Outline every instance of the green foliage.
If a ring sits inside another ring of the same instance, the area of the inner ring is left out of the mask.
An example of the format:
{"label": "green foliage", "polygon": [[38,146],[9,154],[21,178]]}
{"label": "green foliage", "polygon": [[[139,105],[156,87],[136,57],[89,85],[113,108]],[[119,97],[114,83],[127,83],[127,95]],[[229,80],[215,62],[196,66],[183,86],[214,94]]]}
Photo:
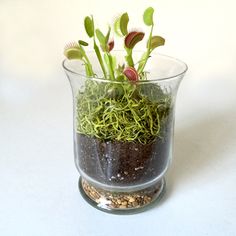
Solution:
{"label": "green foliage", "polygon": [[[143,17],[144,24],[151,27],[149,36],[147,40],[147,49],[138,62],[134,62],[132,53],[135,46],[144,38],[145,34],[140,31],[128,31],[129,18],[128,13],[124,13],[114,21],[114,32],[124,40],[124,47],[126,51],[125,59],[127,63],[121,64],[117,64],[116,57],[110,53],[115,44],[114,40],[110,41],[111,27],[109,26],[107,33],[103,34],[101,30],[95,27],[93,16],[84,17],[84,27],[87,34],[93,41],[93,47],[102,71],[107,82],[97,82],[90,78],[96,76],[94,72],[90,61],[84,48],[89,45],[86,41],[80,40],[76,43],[69,44],[64,51],[65,56],[69,59],[81,60],[85,67],[85,71],[88,78],[83,91],[79,91],[76,99],[77,107],[76,114],[77,124],[77,132],[104,140],[114,140],[128,142],[137,142],[145,144],[153,141],[158,137],[162,137],[165,125],[169,122],[170,113],[172,112],[171,102],[171,96],[157,85],[147,83],[139,84],[137,80],[147,80],[147,73],[144,69],[152,51],[158,47],[164,45],[165,39],[160,36],[152,36],[154,24],[153,18],[154,10],[151,6],[145,10]],[[124,83],[115,83],[117,81]],[[138,63],[138,68],[135,68]]]}
{"label": "green foliage", "polygon": [[130,32],[127,36],[126,34],[125,41],[125,49],[127,53],[126,57],[125,58],[128,65],[129,66],[134,67],[134,63],[132,55],[133,51],[133,49],[138,42],[142,41],[143,37],[144,39],[144,34],[143,32],[139,32],[133,31],[134,32]]}
{"label": "green foliage", "polygon": [[149,51],[145,52],[144,52],[139,62],[138,71],[139,75],[140,74],[142,73],[146,63],[147,63],[147,61],[149,57]]}
{"label": "green foliage", "polygon": [[122,37],[123,37],[123,34],[121,33],[120,26],[120,17],[119,17],[115,20],[114,25],[114,31],[117,36]]}
{"label": "green foliage", "polygon": [[[153,36],[151,39],[150,46],[151,50],[153,50],[158,47],[161,46],[163,46],[165,43],[165,39],[160,36]],[[149,43],[149,41],[147,44],[147,48]]]}
{"label": "green foliage", "polygon": [[85,16],[84,25],[86,32],[90,38],[94,36],[94,25],[93,18],[90,18],[88,15],[86,18]]}
{"label": "green foliage", "polygon": [[112,61],[116,59],[113,59],[113,58],[110,54],[106,53],[104,55],[104,60],[107,66],[109,74],[110,75],[112,80],[116,79],[115,78],[114,71],[115,60],[114,62]]}
{"label": "green foliage", "polygon": [[152,26],[154,24],[153,19],[154,9],[151,7],[150,7],[146,9],[143,15],[143,19],[144,23],[148,26]]}
{"label": "green foliage", "polygon": [[106,38],[103,34],[99,29],[96,29],[96,35],[99,41],[101,47],[103,51],[107,51],[106,48],[107,47]]}
{"label": "green foliage", "polygon": [[101,53],[98,46],[97,45],[95,41],[94,42],[94,49],[99,62],[105,78],[107,78],[107,76],[105,68],[101,54]]}
{"label": "green foliage", "polygon": [[79,40],[78,43],[82,46],[87,46],[90,45],[86,42],[82,40]]}
{"label": "green foliage", "polygon": [[130,49],[133,49],[137,43],[139,43],[144,37],[144,33],[142,32],[131,32],[126,36],[125,41],[125,46]]}
{"label": "green foliage", "polygon": [[67,47],[64,51],[64,54],[67,58],[71,60],[74,59],[82,60],[83,56],[81,52],[80,48],[76,47],[69,47],[68,49]]}
{"label": "green foliage", "polygon": [[111,31],[111,27],[109,26],[108,32],[107,32],[105,40],[106,44],[108,43],[110,36]]}
{"label": "green foliage", "polygon": [[128,13],[125,13],[123,14],[115,20],[114,25],[114,32],[120,37],[126,36],[128,33],[128,28],[129,18]]}
{"label": "green foliage", "polygon": [[157,85],[140,85],[137,87],[128,83],[119,84],[109,83],[100,83],[92,80],[88,80],[84,91],[79,93],[77,97],[77,132],[83,134],[101,139],[107,141],[114,140],[127,142],[137,142],[145,144],[153,141],[158,137],[162,137],[163,134],[161,128],[164,125],[169,121],[168,118],[171,111],[171,100],[169,94],[164,94],[161,88]]}
{"label": "green foliage", "polygon": [[[154,10],[151,6],[144,11],[143,18],[144,23],[148,26],[151,26],[151,30],[147,42],[147,50],[142,56],[138,62],[135,62],[133,58],[133,50],[137,43],[143,40],[145,34],[140,31],[134,31],[128,32],[129,17],[128,13],[124,13],[114,21],[114,32],[119,36],[124,37],[124,47],[126,51],[125,59],[127,66],[132,67],[138,72],[140,79],[146,78],[143,75],[146,64],[153,50],[158,47],[164,45],[165,39],[160,36],[154,36],[152,35],[154,24],[153,18]],[[114,62],[116,59],[110,54],[115,44],[115,40],[109,41],[111,33],[111,27],[109,26],[107,33],[103,34],[101,30],[97,28],[95,31],[95,28],[93,16],[86,16],[84,20],[84,24],[85,30],[88,36],[93,39],[93,47],[105,79],[113,79],[120,78],[123,72],[118,69],[120,68],[114,68]],[[88,46],[88,43],[82,40],[79,40],[76,46],[73,45],[65,49],[64,54],[68,59],[73,59],[82,60],[84,63],[86,74],[92,76],[94,75],[93,69],[88,57],[86,53],[83,48],[84,47]],[[97,41],[100,41],[98,46]],[[138,63],[138,68],[135,68]]]}
{"label": "green foliage", "polygon": [[123,36],[126,36],[128,33],[128,27],[129,17],[127,13],[125,13],[121,16],[120,21],[120,30]]}
{"label": "green foliage", "polygon": [[151,26],[151,29],[147,43],[147,50],[142,56],[139,62],[138,71],[139,74],[142,75],[147,62],[150,57],[151,52],[156,48],[165,44],[165,39],[160,36],[155,36],[151,35],[153,34],[154,23],[153,20],[154,9],[151,7],[150,7],[145,10],[143,17],[144,22],[147,26]]}

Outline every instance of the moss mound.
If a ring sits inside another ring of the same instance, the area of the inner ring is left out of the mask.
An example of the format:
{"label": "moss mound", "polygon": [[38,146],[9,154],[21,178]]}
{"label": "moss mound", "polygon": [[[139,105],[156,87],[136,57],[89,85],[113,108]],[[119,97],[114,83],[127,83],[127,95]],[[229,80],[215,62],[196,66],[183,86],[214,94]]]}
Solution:
{"label": "moss mound", "polygon": [[110,82],[98,82],[89,79],[86,82],[84,90],[79,92],[77,96],[77,109],[76,113],[77,123],[77,132],[83,134],[97,138],[101,140],[108,141],[114,140],[128,142],[138,142],[144,144],[154,141],[158,137],[163,137],[162,127],[168,120],[168,116],[171,111],[171,97],[160,88],[160,86],[151,84],[140,84],[138,85],[130,83],[117,84]]}

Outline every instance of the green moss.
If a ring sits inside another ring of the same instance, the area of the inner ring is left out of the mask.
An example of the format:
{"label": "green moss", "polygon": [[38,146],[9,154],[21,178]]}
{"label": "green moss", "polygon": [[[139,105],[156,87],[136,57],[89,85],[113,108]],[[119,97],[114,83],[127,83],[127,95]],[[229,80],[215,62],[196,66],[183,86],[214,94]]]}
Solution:
{"label": "green moss", "polygon": [[139,142],[145,144],[150,142],[163,135],[162,128],[168,120],[168,117],[171,111],[171,98],[169,94],[164,93],[160,86],[151,84],[143,84],[137,85],[130,83],[117,84],[108,82],[98,82],[88,79],[83,92],[79,92],[77,96],[77,109],[76,113],[77,123],[77,132],[83,134],[98,138],[102,140],[111,140],[134,142]]}

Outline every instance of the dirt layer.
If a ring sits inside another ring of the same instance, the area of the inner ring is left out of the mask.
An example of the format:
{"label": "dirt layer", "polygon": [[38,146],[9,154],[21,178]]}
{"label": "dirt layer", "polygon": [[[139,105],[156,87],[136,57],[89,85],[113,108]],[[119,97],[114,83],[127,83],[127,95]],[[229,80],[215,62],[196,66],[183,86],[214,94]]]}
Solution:
{"label": "dirt layer", "polygon": [[170,153],[170,133],[169,131],[165,138],[157,138],[154,142],[147,144],[129,142],[111,141],[102,141],[96,138],[87,136],[82,134],[77,134],[76,140],[77,154],[77,159],[80,169],[90,177],[102,183],[110,185],[119,186],[126,185],[124,186],[144,183],[149,181],[161,174],[167,165]]}

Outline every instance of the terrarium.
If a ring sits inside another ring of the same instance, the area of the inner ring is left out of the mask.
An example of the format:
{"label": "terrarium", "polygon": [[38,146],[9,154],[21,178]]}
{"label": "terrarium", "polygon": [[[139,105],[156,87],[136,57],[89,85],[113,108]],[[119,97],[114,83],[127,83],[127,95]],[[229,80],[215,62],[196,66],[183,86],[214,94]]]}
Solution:
{"label": "terrarium", "polygon": [[[63,66],[69,79],[73,94],[74,148],[75,164],[80,174],[79,187],[83,197],[91,204],[99,209],[114,213],[124,213],[142,209],[161,197],[165,187],[164,176],[171,161],[173,144],[175,99],[179,85],[187,69],[186,64],[174,58],[152,52],[158,47],[164,45],[165,40],[162,36],[153,35],[154,24],[153,19],[154,8],[148,7],[143,14],[143,21],[150,29],[145,46],[145,51],[134,51],[135,46],[145,38],[145,33],[137,30],[128,30],[129,17],[126,12],[115,20],[113,29],[109,26],[106,34],[95,28],[93,17],[86,17],[84,23],[86,33],[91,39],[94,50],[90,52],[84,49],[90,44],[82,40],[68,44],[63,52],[67,58],[63,62]],[[115,40],[111,38],[112,30],[124,43],[124,50],[114,50]]]}

